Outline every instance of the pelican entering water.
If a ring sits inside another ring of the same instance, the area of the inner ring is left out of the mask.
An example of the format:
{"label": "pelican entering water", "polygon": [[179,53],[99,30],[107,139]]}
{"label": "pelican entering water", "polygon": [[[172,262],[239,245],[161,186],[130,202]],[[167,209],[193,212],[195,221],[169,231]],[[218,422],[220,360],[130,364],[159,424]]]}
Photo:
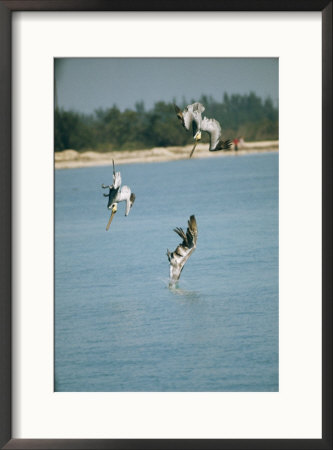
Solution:
{"label": "pelican entering water", "polygon": [[221,139],[222,131],[220,124],[216,119],[210,119],[206,117],[202,118],[202,114],[205,108],[201,103],[197,102],[187,106],[182,112],[178,106],[174,105],[177,116],[186,130],[189,130],[192,123],[193,136],[195,143],[189,157],[191,158],[198,142],[201,138],[201,131],[206,131],[210,137],[210,144],[209,151],[230,150],[231,144],[230,138],[224,141]]}
{"label": "pelican entering water", "polygon": [[194,215],[191,215],[188,221],[188,227],[186,233],[186,235],[182,228],[175,228],[174,231],[183,239],[182,243],[178,245],[174,252],[167,251],[167,255],[170,265],[170,284],[173,284],[179,279],[184,266],[190,256],[196,248],[197,238],[198,233],[196,220]]}
{"label": "pelican entering water", "polygon": [[135,200],[135,194],[131,192],[131,189],[125,185],[121,188],[121,172],[115,172],[114,160],[113,163],[113,185],[106,185],[102,184],[102,189],[109,189],[109,193],[103,195],[109,198],[107,208],[111,211],[111,215],[108,223],[105,230],[108,230],[113,219],[114,215],[117,211],[118,203],[126,200],[126,205],[125,216],[127,216]]}

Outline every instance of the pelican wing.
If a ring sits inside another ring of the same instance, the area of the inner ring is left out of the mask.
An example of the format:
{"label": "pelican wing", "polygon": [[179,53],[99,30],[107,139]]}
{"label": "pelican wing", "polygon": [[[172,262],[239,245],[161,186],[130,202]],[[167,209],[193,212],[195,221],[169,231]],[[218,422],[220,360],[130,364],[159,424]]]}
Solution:
{"label": "pelican wing", "polygon": [[192,108],[193,112],[198,112],[196,113],[200,114],[205,111],[205,107],[200,103],[198,102],[193,103],[192,105],[188,105],[188,108]]}
{"label": "pelican wing", "polygon": [[201,131],[205,131],[209,134],[210,138],[210,146],[209,150],[215,149],[219,142],[221,135],[221,127],[218,121],[214,119],[208,119],[205,117],[202,122],[201,127]]}
{"label": "pelican wing", "polygon": [[193,214],[188,221],[188,227],[185,234],[183,228],[175,228],[174,230],[182,239],[182,243],[178,245],[174,252],[167,250],[167,254],[170,265],[170,279],[174,282],[178,280],[185,264],[190,256],[196,248],[197,238],[198,233],[196,220]]}
{"label": "pelican wing", "polygon": [[226,150],[230,150],[231,146],[231,141],[230,139],[223,141],[221,138],[222,132],[221,127],[219,123],[216,119],[208,119],[205,117],[202,122],[201,129],[202,131],[206,131],[210,136],[210,145],[209,150],[211,151]]}
{"label": "pelican wing", "polygon": [[181,110],[178,106],[174,104],[174,108],[177,116],[181,121],[182,119],[182,115],[183,115]]}

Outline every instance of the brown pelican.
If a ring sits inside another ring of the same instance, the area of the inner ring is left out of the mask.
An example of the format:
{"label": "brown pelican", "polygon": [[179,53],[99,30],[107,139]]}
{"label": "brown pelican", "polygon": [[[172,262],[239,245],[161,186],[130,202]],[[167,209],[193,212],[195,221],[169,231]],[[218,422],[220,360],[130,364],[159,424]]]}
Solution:
{"label": "brown pelican", "polygon": [[182,228],[175,228],[174,231],[183,239],[182,243],[178,245],[174,252],[167,251],[167,255],[170,265],[170,285],[174,284],[180,277],[182,271],[185,264],[192,253],[195,250],[197,241],[197,225],[196,220],[194,215],[191,215],[188,221],[188,227],[186,233],[186,235]]}
{"label": "brown pelican", "polygon": [[109,188],[109,193],[103,195],[109,198],[107,208],[111,210],[111,215],[108,223],[105,230],[108,230],[112,221],[114,215],[117,211],[117,206],[119,202],[126,201],[126,205],[125,216],[127,216],[135,200],[135,194],[131,192],[131,189],[125,185],[121,188],[121,176],[120,172],[115,172],[114,160],[113,163],[113,185],[106,185],[102,184],[103,189]]}
{"label": "brown pelican", "polygon": [[186,130],[189,130],[192,123],[193,137],[195,139],[195,143],[190,155],[191,158],[198,142],[201,138],[201,131],[206,131],[210,137],[210,144],[209,151],[230,150],[231,144],[230,138],[224,141],[221,138],[222,131],[219,122],[215,119],[210,119],[201,115],[206,108],[201,103],[197,102],[187,106],[182,112],[178,106],[174,105],[177,116]]}

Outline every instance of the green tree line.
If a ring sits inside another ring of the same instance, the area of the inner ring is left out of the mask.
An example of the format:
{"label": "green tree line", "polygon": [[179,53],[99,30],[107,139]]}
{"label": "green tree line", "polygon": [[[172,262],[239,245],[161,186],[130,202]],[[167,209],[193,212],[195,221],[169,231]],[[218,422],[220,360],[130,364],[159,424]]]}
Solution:
{"label": "green tree line", "polygon": [[[123,112],[115,105],[107,109],[98,109],[91,115],[55,108],[55,152],[71,148],[80,151],[91,149],[100,151],[140,149],[145,148],[172,146],[183,146],[192,143],[192,133],[185,130],[181,125],[176,116],[173,103],[158,101],[151,110],[146,110],[143,102],[138,102],[133,110],[127,109]],[[184,101],[178,105],[181,109],[188,104],[197,101],[201,102],[206,108],[203,114],[209,118],[216,118],[222,126],[223,137],[232,139],[242,136],[246,141],[267,140],[278,140],[278,111],[269,97],[263,100],[253,93],[243,95],[235,94],[231,95],[225,94],[221,102],[217,102],[210,96],[203,96],[198,99],[188,102]],[[208,142],[209,138],[203,132],[203,140]]]}

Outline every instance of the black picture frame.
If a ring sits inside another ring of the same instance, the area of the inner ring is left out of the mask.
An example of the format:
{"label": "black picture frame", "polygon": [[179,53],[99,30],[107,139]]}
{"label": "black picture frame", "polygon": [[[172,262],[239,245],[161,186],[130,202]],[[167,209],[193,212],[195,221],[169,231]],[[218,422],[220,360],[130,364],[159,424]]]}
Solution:
{"label": "black picture frame", "polygon": [[[208,0],[204,2],[196,0],[160,0],[157,4],[143,0],[139,3],[132,0],[124,0],[117,2],[110,0],[0,0],[0,189],[2,216],[0,222],[0,408],[0,448],[11,449],[185,449],[303,449],[332,449],[332,207],[332,33],[332,1],[326,0]],[[322,209],[322,287],[322,361],[322,439],[180,439],[139,439],[12,439],[11,370],[11,349],[12,254],[11,185],[12,181],[11,150],[11,25],[13,11],[269,11],[320,11],[322,15]]]}

